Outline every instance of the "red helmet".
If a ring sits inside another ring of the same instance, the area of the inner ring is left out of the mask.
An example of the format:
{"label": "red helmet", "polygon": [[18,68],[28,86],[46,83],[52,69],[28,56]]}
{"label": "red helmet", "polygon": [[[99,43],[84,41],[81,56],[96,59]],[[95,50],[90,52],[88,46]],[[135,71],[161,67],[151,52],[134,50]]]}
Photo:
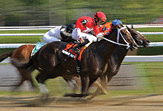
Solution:
{"label": "red helmet", "polygon": [[106,15],[102,12],[97,12],[94,16],[95,20],[98,21],[106,22]]}

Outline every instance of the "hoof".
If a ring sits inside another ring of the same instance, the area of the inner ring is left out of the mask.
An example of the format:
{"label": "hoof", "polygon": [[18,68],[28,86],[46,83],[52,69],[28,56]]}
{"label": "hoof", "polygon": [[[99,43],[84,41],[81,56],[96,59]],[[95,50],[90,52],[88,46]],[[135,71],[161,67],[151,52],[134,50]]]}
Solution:
{"label": "hoof", "polygon": [[48,100],[50,95],[48,94],[50,93],[45,93],[41,95],[40,98],[41,101],[44,102]]}
{"label": "hoof", "polygon": [[88,96],[88,94],[65,94],[64,97],[84,97]]}

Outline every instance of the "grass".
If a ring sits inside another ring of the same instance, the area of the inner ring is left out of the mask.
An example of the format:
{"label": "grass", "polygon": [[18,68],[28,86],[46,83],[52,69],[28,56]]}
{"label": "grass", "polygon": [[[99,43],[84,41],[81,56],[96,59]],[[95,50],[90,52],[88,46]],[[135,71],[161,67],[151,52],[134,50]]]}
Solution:
{"label": "grass", "polygon": [[36,43],[42,40],[42,36],[2,36],[4,37],[0,37],[0,41],[1,45],[3,43]]}
{"label": "grass", "polygon": [[[128,63],[126,64],[130,64],[134,65],[135,68],[137,73],[135,74],[135,78],[136,78],[138,83],[136,84],[140,84],[140,85],[139,89],[135,90],[128,90],[114,91],[110,91],[110,93],[112,96],[125,95],[143,95],[157,93],[162,93],[163,85],[163,74],[162,76],[163,68],[163,62],[139,62],[135,63]],[[140,82],[141,80],[145,82]],[[125,64],[124,62],[123,64]]]}
{"label": "grass", "polygon": [[148,48],[139,47],[138,52],[137,50],[137,55],[163,55],[163,50],[162,52],[163,48],[162,46],[158,46],[156,47],[146,47]]}
{"label": "grass", "polygon": [[163,32],[163,28],[159,27],[157,28],[134,28],[138,31],[143,32]]}
{"label": "grass", "polygon": [[159,34],[161,35],[143,35],[149,40],[151,41],[149,42],[163,42],[163,34]]}
{"label": "grass", "polygon": [[2,30],[1,29],[0,34],[6,34],[9,33],[7,34],[14,33],[45,33],[49,30]]}

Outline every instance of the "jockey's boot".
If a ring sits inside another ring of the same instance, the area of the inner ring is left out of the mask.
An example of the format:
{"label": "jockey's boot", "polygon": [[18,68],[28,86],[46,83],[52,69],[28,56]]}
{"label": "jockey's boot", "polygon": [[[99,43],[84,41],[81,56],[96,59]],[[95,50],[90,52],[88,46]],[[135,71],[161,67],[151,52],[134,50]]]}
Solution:
{"label": "jockey's boot", "polygon": [[77,47],[76,45],[73,49],[72,47],[73,52],[78,53],[80,52],[79,49],[84,46],[88,43],[90,42],[87,40],[85,40],[85,42],[77,44]]}

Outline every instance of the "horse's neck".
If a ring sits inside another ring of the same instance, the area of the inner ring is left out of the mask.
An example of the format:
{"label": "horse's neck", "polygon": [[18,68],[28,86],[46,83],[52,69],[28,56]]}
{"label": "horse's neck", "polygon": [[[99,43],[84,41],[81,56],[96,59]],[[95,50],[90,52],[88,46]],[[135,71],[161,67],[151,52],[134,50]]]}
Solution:
{"label": "horse's neck", "polygon": [[128,49],[127,49],[124,47],[118,46],[115,51],[113,55],[112,55],[108,61],[108,70],[107,70],[109,74],[112,74],[110,75],[114,74],[113,75],[116,74],[118,73],[120,66],[125,56],[127,55]]}
{"label": "horse's neck", "polygon": [[118,46],[115,51],[113,55],[112,56],[112,60],[113,60],[115,65],[118,67],[119,67],[123,60],[126,55],[127,55],[128,49],[125,48],[127,47],[124,47]]}
{"label": "horse's neck", "polygon": [[[98,52],[98,54],[102,54],[99,56],[104,57],[107,59],[111,58],[110,57],[114,52],[117,46],[118,45],[109,42],[105,40],[101,40],[97,46]],[[117,30],[113,30],[115,31],[111,33],[108,38],[112,39],[112,41],[116,41],[117,39]]]}

